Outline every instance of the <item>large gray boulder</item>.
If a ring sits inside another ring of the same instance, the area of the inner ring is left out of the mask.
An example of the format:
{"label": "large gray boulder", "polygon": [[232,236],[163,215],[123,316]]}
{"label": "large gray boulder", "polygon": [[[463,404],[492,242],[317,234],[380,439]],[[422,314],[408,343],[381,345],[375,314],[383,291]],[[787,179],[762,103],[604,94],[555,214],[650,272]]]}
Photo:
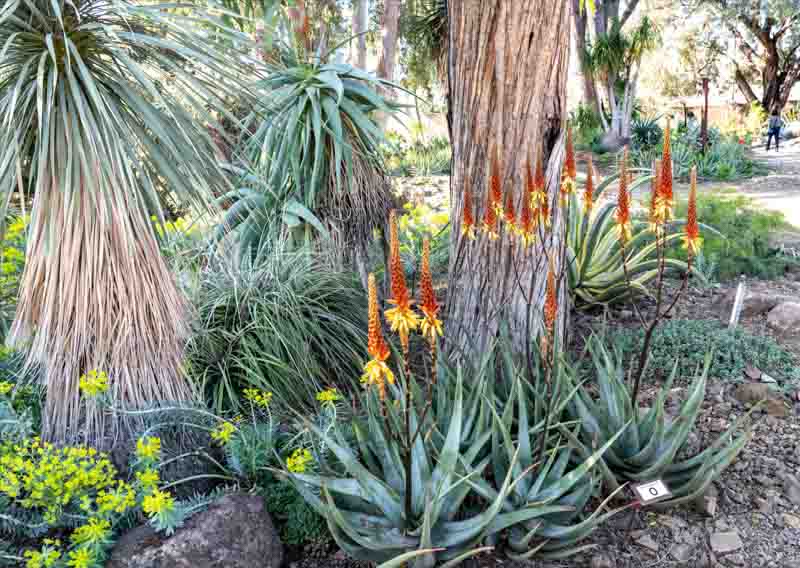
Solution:
{"label": "large gray boulder", "polygon": [[261,497],[245,494],[232,494],[222,498],[204,511],[194,515],[170,537],[164,538],[148,526],[141,526],[123,535],[115,547],[106,568],[279,568],[283,562],[283,548],[278,535]]}

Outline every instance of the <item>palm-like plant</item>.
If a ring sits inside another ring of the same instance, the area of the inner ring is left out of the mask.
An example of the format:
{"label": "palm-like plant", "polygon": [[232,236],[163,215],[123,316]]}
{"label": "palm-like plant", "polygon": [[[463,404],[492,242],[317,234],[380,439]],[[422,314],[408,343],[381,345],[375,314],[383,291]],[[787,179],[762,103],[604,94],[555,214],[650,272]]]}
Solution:
{"label": "palm-like plant", "polygon": [[[323,232],[340,238],[339,251],[349,251],[355,245],[364,249],[372,240],[372,229],[381,228],[394,202],[384,171],[379,148],[384,136],[371,116],[374,111],[390,112],[390,107],[376,89],[383,82],[363,71],[347,65],[327,63],[323,54],[308,55],[303,48],[283,46],[270,53],[265,77],[254,86],[263,99],[249,120],[247,153],[255,168],[248,177],[246,190],[233,191],[225,197],[232,205],[223,226],[224,231],[238,230],[244,250],[254,249],[278,229],[299,241],[307,241]],[[261,178],[262,183],[253,185],[254,178]]]}
{"label": "palm-like plant", "polygon": [[[208,196],[225,184],[225,177],[215,161],[215,147],[205,128],[214,116],[209,109],[221,111],[224,96],[242,91],[237,73],[245,55],[221,52],[199,31],[215,21],[194,8],[170,13],[174,5],[140,4],[127,0],[11,0],[0,11],[0,192],[5,205],[14,190],[34,195],[25,268],[11,342],[29,344],[29,363],[41,363],[48,389],[43,429],[47,437],[60,440],[81,431],[101,444],[105,429],[101,416],[84,425],[78,380],[85,371],[98,367],[109,373],[111,393],[118,406],[134,407],[190,397],[190,389],[180,370],[185,324],[183,302],[159,252],[149,215],[160,215],[160,195],[165,186],[177,198],[195,206],[206,204]],[[229,44],[242,45],[242,37]]]}

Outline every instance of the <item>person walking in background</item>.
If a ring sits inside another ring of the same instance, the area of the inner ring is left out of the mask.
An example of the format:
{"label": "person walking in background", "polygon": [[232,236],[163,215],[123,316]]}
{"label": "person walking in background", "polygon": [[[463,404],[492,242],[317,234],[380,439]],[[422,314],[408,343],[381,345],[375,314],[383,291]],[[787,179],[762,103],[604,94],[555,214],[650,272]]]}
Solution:
{"label": "person walking in background", "polygon": [[783,123],[777,110],[773,110],[768,123],[768,139],[766,149],[770,151],[771,142],[774,136],[776,151],[779,151],[779,147],[780,131]]}

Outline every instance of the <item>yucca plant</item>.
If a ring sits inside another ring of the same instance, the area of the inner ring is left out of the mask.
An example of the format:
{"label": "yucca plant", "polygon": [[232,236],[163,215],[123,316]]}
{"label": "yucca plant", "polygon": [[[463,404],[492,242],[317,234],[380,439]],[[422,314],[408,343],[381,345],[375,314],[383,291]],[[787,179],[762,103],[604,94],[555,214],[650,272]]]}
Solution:
{"label": "yucca plant", "polygon": [[707,488],[737,456],[751,436],[751,432],[741,427],[750,413],[738,419],[710,445],[694,456],[682,455],[701,409],[705,394],[708,370],[712,356],[707,355],[703,369],[698,371],[687,391],[687,397],[674,419],[665,413],[665,403],[677,374],[677,363],[667,382],[660,389],[650,408],[640,407],[634,400],[621,355],[617,350],[609,350],[600,336],[592,336],[587,344],[597,395],[592,395],[584,384],[577,385],[579,377],[572,375],[572,384],[577,386],[577,393],[567,406],[571,416],[582,424],[579,436],[570,436],[573,442],[580,439],[584,446],[584,453],[610,439],[623,428],[622,434],[603,456],[600,468],[610,488],[614,489],[629,481],[643,482],[661,478],[671,491],[672,497],[659,505],[668,506],[690,501],[702,494]]}
{"label": "yucca plant", "polygon": [[[548,369],[536,355],[535,363],[528,368],[533,377],[526,376],[515,363],[509,349],[500,346],[503,374],[502,384],[511,386],[510,396],[498,407],[503,416],[497,416],[492,438],[492,471],[494,480],[501,480],[511,474],[518,479],[505,499],[503,511],[507,512],[556,507],[561,510],[540,515],[513,525],[507,534],[508,556],[518,560],[527,560],[534,557],[554,559],[568,557],[593,546],[581,546],[579,542],[620,509],[604,510],[614,493],[590,514],[585,515],[584,511],[590,499],[598,494],[600,477],[596,466],[606,450],[613,445],[622,433],[624,424],[617,433],[609,436],[593,454],[580,456],[582,447],[565,438],[560,431],[565,428],[575,433],[581,429],[579,424],[557,423],[575,392],[566,380],[565,363],[556,359]],[[487,498],[494,499],[500,495],[480,479],[477,483]],[[553,388],[546,391],[545,380]]]}
{"label": "yucca plant", "polygon": [[[380,156],[379,147],[384,138],[372,115],[375,111],[392,112],[389,104],[378,92],[378,87],[386,83],[363,71],[348,65],[329,63],[325,54],[307,54],[303,49],[282,46],[270,52],[264,78],[254,85],[262,100],[248,120],[245,152],[255,168],[253,173],[263,178],[263,186],[256,192],[234,192],[225,197],[236,203],[226,218],[224,226],[230,230],[238,228],[249,246],[257,244],[275,216],[269,209],[277,207],[283,215],[278,217],[295,241],[304,242],[330,231],[338,240],[339,251],[352,251],[353,244],[365,247],[371,242],[373,228],[382,228],[393,201]],[[269,202],[264,203],[259,194],[269,194]]]}
{"label": "yucca plant", "polygon": [[[103,420],[83,425],[77,378],[91,368],[107,371],[113,398],[119,407],[136,407],[190,397],[190,388],[181,371],[182,341],[186,335],[185,307],[159,250],[149,216],[160,215],[162,185],[178,200],[199,207],[207,205],[209,195],[226,187],[225,176],[216,163],[214,145],[206,130],[218,111],[224,115],[226,94],[248,97],[238,73],[247,54],[222,51],[197,30],[199,23],[214,27],[214,20],[198,8],[186,7],[179,13],[171,11],[175,6],[119,0],[11,0],[0,8],[0,191],[4,208],[15,189],[33,198],[25,267],[11,343],[29,345],[30,363],[41,363],[48,392],[43,427],[44,436],[61,441],[81,431],[97,441],[104,436]],[[247,40],[223,29],[216,29],[239,46]]]}
{"label": "yucca plant", "polygon": [[[576,304],[580,306],[606,305],[630,299],[631,295],[648,293],[648,285],[659,276],[660,263],[657,253],[657,244],[646,220],[633,219],[632,224],[632,236],[624,249],[620,246],[614,215],[617,206],[614,201],[600,202],[605,191],[613,184],[619,181],[619,172],[601,181],[593,192],[590,181],[584,190],[592,193],[590,202],[586,196],[583,204],[575,194],[571,194],[567,233],[567,275],[570,291]],[[650,183],[653,177],[649,170],[636,170],[640,175],[634,179],[630,185],[631,192]],[[688,271],[687,262],[667,257],[663,266],[674,272]],[[680,238],[681,234],[676,231],[665,236],[667,244]]]}

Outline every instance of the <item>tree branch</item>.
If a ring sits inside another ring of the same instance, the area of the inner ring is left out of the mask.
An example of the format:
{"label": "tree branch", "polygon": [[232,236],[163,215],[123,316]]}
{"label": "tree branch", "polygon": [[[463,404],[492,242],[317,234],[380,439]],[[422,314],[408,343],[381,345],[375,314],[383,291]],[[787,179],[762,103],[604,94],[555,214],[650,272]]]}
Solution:
{"label": "tree branch", "polygon": [[749,103],[757,102],[758,98],[744,75],[741,70],[737,67],[735,73],[735,80],[744,97],[748,100]]}
{"label": "tree branch", "polygon": [[627,21],[632,15],[639,3],[639,0],[629,0],[625,10],[622,15],[620,19],[620,25],[624,26]]}

